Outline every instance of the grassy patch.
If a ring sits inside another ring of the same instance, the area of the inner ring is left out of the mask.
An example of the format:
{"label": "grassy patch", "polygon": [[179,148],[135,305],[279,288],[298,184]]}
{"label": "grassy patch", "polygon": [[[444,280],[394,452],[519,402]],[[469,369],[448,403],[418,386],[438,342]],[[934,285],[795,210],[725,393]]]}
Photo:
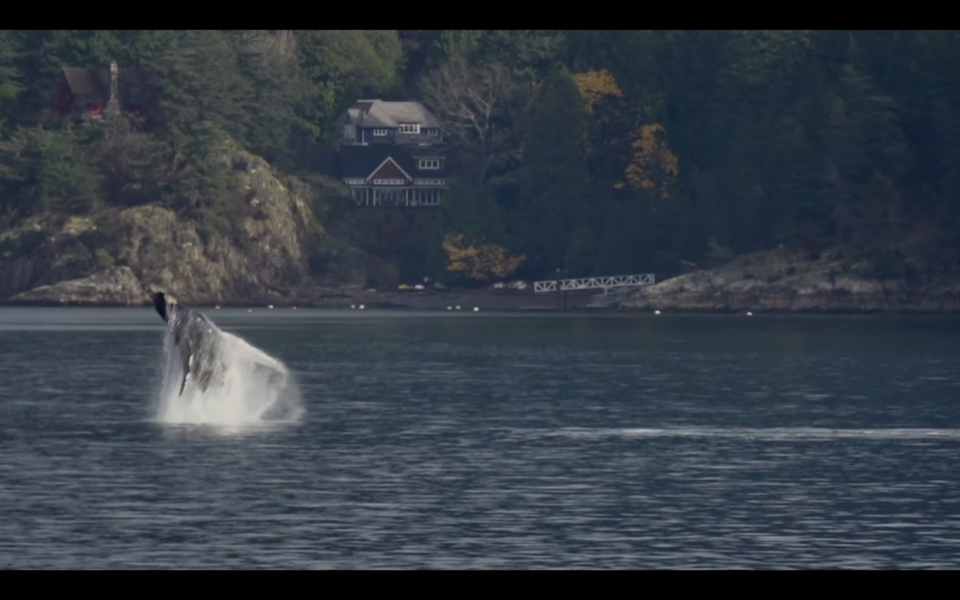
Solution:
{"label": "grassy patch", "polygon": [[116,264],[116,260],[106,249],[100,248],[96,253],[98,262],[102,268],[106,268],[114,266]]}

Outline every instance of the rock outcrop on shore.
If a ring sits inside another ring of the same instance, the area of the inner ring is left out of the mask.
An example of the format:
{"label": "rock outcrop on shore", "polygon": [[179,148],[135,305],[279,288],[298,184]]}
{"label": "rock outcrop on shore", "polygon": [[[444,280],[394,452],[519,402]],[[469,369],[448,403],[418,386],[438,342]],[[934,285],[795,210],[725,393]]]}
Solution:
{"label": "rock outcrop on shore", "polygon": [[909,276],[879,278],[867,262],[852,263],[842,258],[842,252],[836,250],[825,252],[814,261],[802,252],[778,249],[741,256],[721,267],[688,273],[639,290],[621,304],[621,310],[663,310],[686,312],[870,313],[945,313],[960,312],[960,277],[947,274],[931,275],[911,271]]}
{"label": "rock outcrop on shore", "polygon": [[16,295],[10,299],[10,303],[49,305],[78,305],[123,306],[137,305],[149,302],[149,297],[129,266],[113,266],[86,277],[64,281],[51,285],[40,286],[31,290]]}
{"label": "rock outcrop on shore", "polygon": [[[86,216],[38,215],[0,233],[0,301],[16,304],[138,305],[146,299],[142,289],[151,284],[163,287],[185,302],[201,305],[244,302],[251,303],[299,302],[323,289],[362,290],[367,279],[360,252],[329,236],[317,220],[302,193],[288,187],[264,160],[243,150],[232,149],[223,156],[239,174],[241,192],[245,194],[246,214],[207,222],[187,221],[163,206],[144,205],[118,210],[105,209]],[[324,262],[322,276],[311,273],[308,248]]]}

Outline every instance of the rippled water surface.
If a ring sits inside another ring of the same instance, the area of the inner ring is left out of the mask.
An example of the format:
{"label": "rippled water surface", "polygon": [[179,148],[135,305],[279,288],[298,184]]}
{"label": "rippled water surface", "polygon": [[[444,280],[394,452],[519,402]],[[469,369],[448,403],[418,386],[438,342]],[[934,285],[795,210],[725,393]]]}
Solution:
{"label": "rippled water surface", "polygon": [[149,309],[4,309],[0,311],[0,562],[3,568],[897,568],[959,568],[960,551],[960,320],[916,319],[633,316],[234,310],[208,312],[224,328],[288,363],[300,384],[306,411],[299,422],[275,427],[225,428],[163,424],[154,413],[163,343],[159,318]]}

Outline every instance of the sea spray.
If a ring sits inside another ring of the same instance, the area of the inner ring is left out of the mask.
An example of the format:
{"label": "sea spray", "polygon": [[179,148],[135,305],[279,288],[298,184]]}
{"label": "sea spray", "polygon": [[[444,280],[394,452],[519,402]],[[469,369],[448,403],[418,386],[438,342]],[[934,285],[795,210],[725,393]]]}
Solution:
{"label": "sea spray", "polygon": [[292,374],[282,362],[266,354],[235,335],[221,331],[214,326],[213,335],[220,336],[220,351],[224,366],[223,376],[203,391],[188,381],[181,395],[180,386],[183,379],[182,361],[170,330],[164,331],[162,373],[156,408],[156,420],[166,424],[188,424],[235,427],[277,424],[295,422],[301,418],[303,410],[299,387]]}

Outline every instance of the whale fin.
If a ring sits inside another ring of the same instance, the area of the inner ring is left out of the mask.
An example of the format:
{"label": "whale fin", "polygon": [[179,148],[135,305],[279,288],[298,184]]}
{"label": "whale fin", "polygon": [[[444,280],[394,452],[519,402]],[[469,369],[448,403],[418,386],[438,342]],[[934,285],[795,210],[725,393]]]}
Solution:
{"label": "whale fin", "polygon": [[191,353],[184,362],[183,369],[183,378],[181,383],[179,395],[182,396],[186,384],[190,374],[190,368],[193,362],[193,356]]}

